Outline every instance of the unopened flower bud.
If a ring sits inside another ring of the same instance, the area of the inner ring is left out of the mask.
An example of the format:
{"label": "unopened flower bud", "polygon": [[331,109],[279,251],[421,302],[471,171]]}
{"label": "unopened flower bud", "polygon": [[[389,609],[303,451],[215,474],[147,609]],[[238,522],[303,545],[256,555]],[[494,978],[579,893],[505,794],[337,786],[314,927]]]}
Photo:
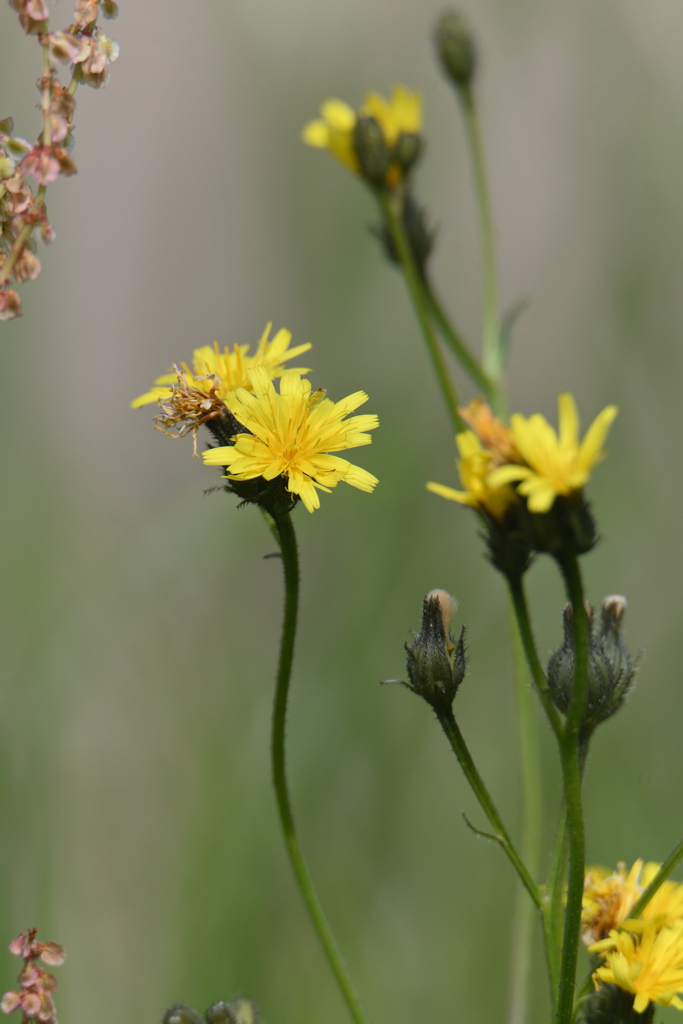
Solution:
{"label": "unopened flower bud", "polygon": [[[621,637],[621,624],[626,606],[626,598],[611,595],[602,602],[600,630],[595,635],[592,609],[587,605],[589,629],[589,646],[587,666],[587,692],[581,727],[581,740],[587,740],[598,725],[617,711],[622,705],[634,681],[638,660],[631,657]],[[564,640],[562,645],[551,657],[548,664],[548,684],[554,702],[560,711],[566,714],[573,698],[576,661],[576,647],[574,621],[571,604],[567,604],[563,612],[564,628]]]}
{"label": "unopened flower bud", "polygon": [[469,87],[474,77],[477,60],[476,48],[471,34],[463,17],[458,12],[450,11],[444,13],[437,22],[435,30],[435,40],[438,54],[445,73],[460,90]]}
{"label": "unopened flower bud", "polygon": [[230,1007],[234,1020],[235,1024],[259,1024],[260,1018],[256,1004],[250,1000],[246,999],[238,999],[230,1003]]}
{"label": "unopened flower bud", "polygon": [[422,139],[420,135],[413,133],[401,132],[395,144],[393,152],[393,160],[399,165],[404,176],[410,171],[422,154],[423,148]]}
{"label": "unopened flower bud", "polygon": [[[433,249],[436,232],[429,226],[427,214],[424,208],[420,206],[413,196],[411,192],[407,192],[403,201],[401,215],[405,232],[415,264],[422,275],[424,275],[429,258]],[[377,226],[371,226],[370,231],[379,239],[385,256],[391,263],[400,266],[401,262],[391,233],[385,222]]]}
{"label": "unopened flower bud", "polygon": [[423,698],[437,711],[449,711],[466,670],[466,663],[463,625],[457,644],[448,629],[458,603],[444,590],[433,590],[424,597],[421,629],[411,645],[405,644],[407,655],[408,688]]}
{"label": "unopened flower bud", "polygon": [[207,1024],[235,1024],[235,1020],[230,1007],[227,1003],[220,1001],[211,1005],[206,1012],[205,1016]]}
{"label": "unopened flower bud", "polygon": [[353,133],[353,140],[354,148],[362,176],[373,185],[379,187],[384,185],[391,161],[391,154],[387,145],[381,128],[377,120],[372,117],[359,117],[356,122]]}
{"label": "unopened flower bud", "polygon": [[167,1010],[163,1018],[162,1024],[205,1024],[200,1014],[196,1011],[188,1007],[181,1004],[177,1004]]}

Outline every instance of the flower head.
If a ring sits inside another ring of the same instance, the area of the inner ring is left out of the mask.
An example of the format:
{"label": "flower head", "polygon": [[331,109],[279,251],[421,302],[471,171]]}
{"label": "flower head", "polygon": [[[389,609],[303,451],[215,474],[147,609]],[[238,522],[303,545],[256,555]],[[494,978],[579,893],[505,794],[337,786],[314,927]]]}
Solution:
{"label": "flower head", "polygon": [[683,920],[679,919],[671,927],[665,926],[658,930],[655,924],[632,920],[624,921],[621,930],[613,929],[607,938],[589,947],[589,952],[603,954],[606,962],[594,972],[593,978],[597,988],[602,983],[614,984],[635,996],[633,1007],[636,1013],[643,1013],[651,1002],[664,1006],[672,1005],[683,1010],[683,1003],[677,993],[683,993]]}
{"label": "flower head", "polygon": [[[186,363],[182,364],[183,384],[213,398],[224,399],[228,393],[238,387],[251,389],[247,370],[256,366],[263,366],[272,379],[281,376],[285,369],[284,363],[311,349],[310,343],[290,348],[291,332],[281,328],[273,338],[269,339],[272,324],[268,323],[253,355],[249,355],[249,345],[235,345],[232,351],[227,347],[221,352],[216,341],[212,346],[204,346],[194,351],[191,370]],[[132,402],[130,407],[137,408],[150,403],[169,400],[180,375],[178,369],[158,377],[152,389]],[[309,373],[308,369],[296,368],[299,374]]]}
{"label": "flower head", "polygon": [[458,474],[464,490],[460,491],[431,481],[426,485],[429,490],[446,498],[488,513],[496,519],[500,519],[511,505],[517,501],[514,489],[506,484],[499,486],[490,484],[491,471],[496,464],[494,453],[483,445],[477,435],[472,429],[456,434],[456,442],[461,457],[457,463]]}
{"label": "flower head", "polygon": [[306,124],[302,133],[303,141],[310,146],[329,150],[335,158],[356,174],[363,174],[356,150],[354,135],[358,121],[371,118],[376,124],[390,157],[385,183],[389,187],[394,187],[405,173],[400,160],[396,159],[399,140],[403,137],[418,137],[421,125],[421,103],[419,95],[400,85],[396,85],[389,100],[374,92],[367,93],[364,104],[356,111],[340,99],[331,99],[325,102],[320,109],[321,117]]}
{"label": "flower head", "polygon": [[559,422],[559,435],[548,423],[542,415],[536,413],[527,419],[519,414],[511,416],[510,434],[524,464],[503,465],[492,471],[488,479],[489,486],[499,487],[506,484],[517,483],[518,492],[526,498],[529,511],[535,513],[548,513],[558,496],[579,492],[590,477],[591,470],[604,456],[603,445],[612,422],[617,414],[616,406],[609,405],[596,418],[579,444],[579,421],[575,401],[570,394],[561,394],[558,400]]}
{"label": "flower head", "polygon": [[[607,869],[597,866],[589,868],[585,875],[583,899],[582,922],[585,928],[583,938],[585,943],[589,945],[604,939],[611,930],[618,928],[627,917],[640,896],[644,887],[641,883],[643,860],[637,860],[627,874],[624,862],[618,863],[616,872],[611,873]],[[656,872],[659,866],[647,864],[648,882],[652,876],[650,870],[653,866]]]}
{"label": "flower head", "polygon": [[356,392],[336,404],[326,398],[324,390],[312,392],[310,382],[302,379],[298,371],[288,370],[282,374],[279,395],[265,366],[254,366],[247,371],[249,388],[240,387],[224,396],[229,412],[250,432],[235,434],[232,445],[213,448],[203,454],[206,464],[228,466],[227,478],[234,480],[252,480],[262,476],[266,482],[284,476],[288,492],[299,496],[310,513],[320,506],[317,489],[327,491],[342,480],[362,490],[371,492],[378,481],[373,475],[330,453],[371,443],[371,438],[367,431],[379,425],[376,415],[362,415],[344,419],[368,399],[364,392]]}

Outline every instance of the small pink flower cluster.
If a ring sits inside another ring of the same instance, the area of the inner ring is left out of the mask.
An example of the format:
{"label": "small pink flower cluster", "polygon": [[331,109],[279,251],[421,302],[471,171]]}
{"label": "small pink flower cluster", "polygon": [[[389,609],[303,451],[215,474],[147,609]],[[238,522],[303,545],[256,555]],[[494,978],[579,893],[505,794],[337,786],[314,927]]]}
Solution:
{"label": "small pink flower cluster", "polygon": [[0,1007],[4,1013],[8,1014],[20,1007],[23,1013],[22,1024],[31,1021],[39,1021],[43,1024],[58,1024],[52,995],[57,989],[57,980],[41,966],[35,965],[35,960],[39,958],[52,967],[63,964],[66,955],[62,946],[55,942],[40,943],[35,941],[36,928],[22,934],[8,945],[10,952],[24,959],[24,965],[19,974],[20,991],[7,991],[0,1002]]}
{"label": "small pink flower cluster", "polygon": [[[40,262],[35,253],[33,231],[38,226],[43,243],[48,244],[55,236],[47,217],[45,202],[46,188],[61,174],[66,176],[77,172],[69,153],[73,143],[72,134],[76,87],[82,82],[98,89],[105,84],[109,66],[118,56],[118,44],[103,34],[96,22],[100,13],[109,18],[117,17],[118,9],[114,0],[77,0],[73,23],[62,31],[49,32],[49,11],[46,0],[9,0],[27,34],[36,35],[43,50],[45,70],[37,85],[40,91],[43,129],[35,145],[13,135],[13,118],[0,119],[0,320],[9,320],[21,315],[21,301],[17,291],[8,285],[12,276],[17,283],[35,279],[40,271]],[[52,60],[71,64],[71,81],[66,88],[59,82]],[[33,178],[39,188],[34,193],[26,178]]]}

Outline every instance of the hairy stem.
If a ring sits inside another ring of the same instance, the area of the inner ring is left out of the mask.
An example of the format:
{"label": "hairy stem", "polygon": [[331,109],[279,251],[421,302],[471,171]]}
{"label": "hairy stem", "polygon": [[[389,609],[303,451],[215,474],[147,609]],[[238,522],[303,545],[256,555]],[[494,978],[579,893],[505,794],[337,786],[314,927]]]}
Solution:
{"label": "hairy stem", "polygon": [[415,312],[422,331],[447,411],[456,432],[464,429],[464,424],[459,414],[457,397],[447,369],[439,342],[434,332],[428,308],[422,279],[414,260],[401,218],[395,207],[392,196],[380,188],[376,193],[381,210],[395,247]]}
{"label": "hairy stem", "polygon": [[[523,789],[523,820],[522,857],[533,878],[538,876],[540,865],[541,828],[543,811],[542,773],[536,713],[524,651],[516,621],[512,613],[511,626],[514,674],[521,745]],[[508,1024],[525,1024],[528,1017],[529,993],[532,968],[532,950],[535,923],[532,906],[520,888],[517,894],[513,931]]]}
{"label": "hairy stem", "polygon": [[286,774],[285,755],[285,737],[287,706],[297,624],[299,588],[299,570],[297,544],[291,516],[286,514],[273,519],[281,551],[284,571],[285,595],[285,608],[273,711],[271,743],[272,771],[279,815],[290,861],[298,886],[352,1019],[357,1024],[367,1024],[366,1018],[315,891],[301,851],[295,828]]}
{"label": "hairy stem", "polygon": [[438,719],[468,782],[495,832],[495,836],[489,837],[497,841],[506,853],[528,893],[539,910],[543,908],[541,894],[528,869],[517,850],[483,781],[475,765],[464,739],[451,710],[437,712]]}
{"label": "hairy stem", "polygon": [[568,710],[560,748],[566,805],[569,846],[568,878],[557,1016],[557,1024],[571,1024],[573,1019],[574,997],[585,871],[585,840],[581,790],[582,774],[580,761],[579,736],[587,691],[587,667],[589,638],[588,621],[584,604],[584,594],[578,561],[575,555],[568,555],[558,560],[573,613],[575,636],[575,668],[572,700]]}
{"label": "hairy stem", "polygon": [[669,877],[683,858],[683,837],[676,846],[664,863],[657,874],[641,895],[629,914],[629,917],[636,919],[641,915],[647,905],[661,886]]}
{"label": "hairy stem", "polygon": [[462,108],[466,135],[474,179],[482,247],[482,367],[488,378],[495,383],[501,380],[504,368],[500,346],[500,336],[498,318],[497,278],[493,221],[490,196],[480,127],[473,90],[467,86],[458,90]]}
{"label": "hairy stem", "polygon": [[563,729],[560,715],[552,701],[544,671],[541,665],[537,652],[531,624],[522,576],[507,578],[514,611],[526,657],[531,673],[535,688],[543,705],[548,720],[559,743],[562,737]]}
{"label": "hairy stem", "polygon": [[497,390],[484,372],[476,359],[472,354],[459,333],[452,324],[435,292],[431,282],[423,275],[424,290],[428,303],[430,313],[445,342],[451,349],[462,368],[483,393],[491,405],[496,408],[498,404],[498,395]]}

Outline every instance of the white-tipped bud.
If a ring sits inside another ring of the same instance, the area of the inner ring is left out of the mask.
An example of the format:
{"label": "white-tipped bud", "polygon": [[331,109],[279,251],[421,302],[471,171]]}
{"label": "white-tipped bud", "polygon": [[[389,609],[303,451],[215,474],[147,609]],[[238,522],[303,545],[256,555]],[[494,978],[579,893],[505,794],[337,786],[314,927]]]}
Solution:
{"label": "white-tipped bud", "polygon": [[458,606],[458,602],[454,597],[444,590],[438,588],[429,592],[426,596],[425,601],[430,601],[434,599],[438,601],[444,632],[447,636],[453,618]]}

